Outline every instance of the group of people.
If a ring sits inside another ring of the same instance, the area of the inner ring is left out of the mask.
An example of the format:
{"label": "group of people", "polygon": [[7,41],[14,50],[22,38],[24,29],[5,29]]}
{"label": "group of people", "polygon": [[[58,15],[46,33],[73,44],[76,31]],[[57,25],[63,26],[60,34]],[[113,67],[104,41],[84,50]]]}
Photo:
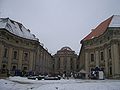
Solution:
{"label": "group of people", "polygon": [[102,68],[96,67],[93,69],[92,67],[90,75],[88,77],[91,79],[104,79],[104,69]]}

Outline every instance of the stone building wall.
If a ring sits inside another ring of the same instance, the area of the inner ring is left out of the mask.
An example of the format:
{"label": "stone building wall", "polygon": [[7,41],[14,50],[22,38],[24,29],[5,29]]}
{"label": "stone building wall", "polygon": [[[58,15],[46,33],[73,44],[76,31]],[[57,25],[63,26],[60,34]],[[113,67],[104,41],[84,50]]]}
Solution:
{"label": "stone building wall", "polygon": [[96,68],[98,71],[98,69],[103,70],[106,78],[120,78],[120,46],[120,15],[114,15],[112,16],[101,23],[94,29],[92,30],[90,34],[89,34],[83,39],[81,41],[82,46],[80,51],[78,59],[80,62],[80,69],[83,69],[88,73],[87,75],[86,73],[86,78],[88,78],[88,75],[89,74],[90,75],[92,71],[92,70]]}
{"label": "stone building wall", "polygon": [[69,74],[70,76],[71,73],[75,73],[77,69],[76,70],[77,61],[76,63],[77,59],[77,54],[74,53],[76,52],[72,51],[69,47],[63,47],[61,50],[57,51],[57,53],[53,56],[54,58],[54,70],[55,74],[61,74],[59,75],[65,74]]}
{"label": "stone building wall", "polygon": [[[0,73],[1,72],[5,70],[7,70],[7,73],[8,71],[10,75],[15,74],[15,71],[20,72],[24,72],[28,74],[28,72],[34,72],[36,74],[40,74],[49,73],[53,71],[52,68],[52,63],[51,65],[52,60],[52,56],[40,43],[38,39],[33,40],[35,39],[23,38],[28,36],[21,37],[16,34],[9,32],[6,28],[0,28]],[[19,23],[14,21],[11,23],[18,23],[19,26]],[[0,22],[0,27],[1,27],[2,23],[1,25],[2,22]],[[8,20],[10,19],[5,19],[5,21]],[[12,27],[10,24],[9,25],[9,27]],[[20,23],[20,25],[19,27],[22,27]],[[20,30],[21,29],[18,29],[16,30]],[[14,33],[19,32],[17,31]],[[31,31],[27,32],[30,33],[30,32]],[[17,26],[16,28],[18,28]]]}
{"label": "stone building wall", "polygon": [[[104,69],[104,73],[106,78],[120,78],[120,50],[119,46],[120,44],[120,28],[108,28],[108,29],[104,34],[97,38],[92,39],[84,42],[83,43],[82,50],[83,48],[84,52],[82,51],[80,56],[82,56],[78,59],[81,61],[80,64],[81,68],[84,68],[85,68],[86,71],[90,73],[93,68],[98,67],[102,69]],[[83,67],[82,66],[82,65],[86,65]],[[82,62],[83,61],[85,62]]]}

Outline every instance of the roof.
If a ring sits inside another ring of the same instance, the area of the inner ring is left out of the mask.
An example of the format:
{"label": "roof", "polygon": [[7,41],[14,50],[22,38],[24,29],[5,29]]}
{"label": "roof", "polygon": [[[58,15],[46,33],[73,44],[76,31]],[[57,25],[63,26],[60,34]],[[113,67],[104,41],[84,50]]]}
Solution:
{"label": "roof", "polygon": [[68,51],[72,51],[72,49],[71,48],[66,46],[66,47],[61,48],[60,52],[61,51],[67,50]]}
{"label": "roof", "polygon": [[37,39],[34,34],[31,34],[29,29],[27,29],[20,23],[12,20],[8,18],[0,18],[0,29],[4,29],[15,35],[19,36],[20,37],[32,40],[34,40],[38,41],[38,37]]}
{"label": "roof", "polygon": [[95,29],[93,29],[91,33],[86,36],[82,41],[84,41],[92,39],[95,37],[97,37],[101,35],[106,31],[108,27],[120,27],[120,15],[114,15],[112,16],[98,25]]}

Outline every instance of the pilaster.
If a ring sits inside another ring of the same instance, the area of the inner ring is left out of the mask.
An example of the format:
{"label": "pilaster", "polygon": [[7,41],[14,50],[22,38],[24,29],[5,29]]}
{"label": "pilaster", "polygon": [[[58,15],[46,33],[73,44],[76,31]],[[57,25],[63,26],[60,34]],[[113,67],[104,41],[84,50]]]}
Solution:
{"label": "pilaster", "polygon": [[3,56],[4,49],[4,45],[0,44],[0,70],[2,68],[2,64]]}
{"label": "pilaster", "polygon": [[113,69],[113,73],[114,77],[117,77],[118,74],[120,74],[119,65],[119,54],[118,49],[119,51],[118,46],[118,44],[113,44],[112,47],[112,54],[113,52],[112,59],[112,63],[113,67],[112,65]]}
{"label": "pilaster", "polygon": [[60,65],[60,71],[62,74],[64,67],[65,64],[63,63],[64,59],[64,57],[60,57],[60,63],[59,61]]}
{"label": "pilaster", "polygon": [[22,70],[22,64],[23,54],[23,50],[21,49],[19,49],[19,58],[18,65],[18,69]]}
{"label": "pilaster", "polygon": [[105,53],[105,58],[104,56],[105,62],[105,74],[107,78],[109,73],[108,68],[109,70],[108,63],[108,58],[107,53],[107,49],[106,47],[104,51]]}
{"label": "pilaster", "polygon": [[[89,64],[88,66],[89,61],[89,57],[87,51],[85,54],[85,71],[89,73]],[[88,78],[88,75],[86,73],[86,78]]]}
{"label": "pilaster", "polygon": [[33,69],[33,64],[34,60],[33,53],[34,52],[30,51],[30,56],[29,67],[29,71],[32,71]]}
{"label": "pilaster", "polygon": [[96,67],[99,67],[99,52],[97,50],[95,53],[95,57]]}
{"label": "pilaster", "polygon": [[11,69],[11,65],[13,53],[13,48],[11,47],[10,46],[9,50],[8,63],[8,67],[6,67],[10,70]]}

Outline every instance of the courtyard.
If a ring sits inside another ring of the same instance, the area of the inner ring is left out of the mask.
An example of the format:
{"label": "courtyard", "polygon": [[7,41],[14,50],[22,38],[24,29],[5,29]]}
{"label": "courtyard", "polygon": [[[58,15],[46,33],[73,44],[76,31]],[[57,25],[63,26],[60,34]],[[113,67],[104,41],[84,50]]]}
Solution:
{"label": "courtyard", "polygon": [[0,90],[120,90],[120,80],[89,80],[73,79],[69,79],[53,80],[32,80],[28,79],[25,77],[10,77],[6,79],[0,79]]}

